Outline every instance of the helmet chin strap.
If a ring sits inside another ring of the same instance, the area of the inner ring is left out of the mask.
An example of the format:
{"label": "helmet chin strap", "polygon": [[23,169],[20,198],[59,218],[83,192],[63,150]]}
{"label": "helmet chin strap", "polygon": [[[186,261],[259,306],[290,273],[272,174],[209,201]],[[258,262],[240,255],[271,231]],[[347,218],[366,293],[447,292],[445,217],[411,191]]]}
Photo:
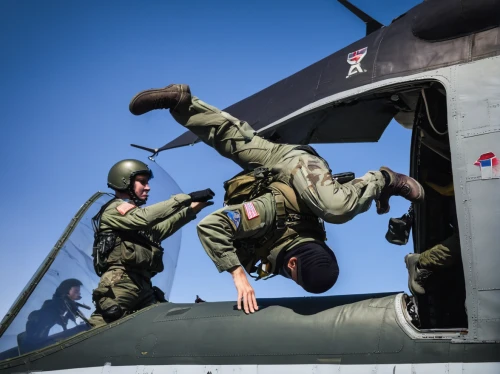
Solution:
{"label": "helmet chin strap", "polygon": [[146,199],[140,199],[135,193],[132,187],[130,186],[127,190],[128,194],[131,199],[135,204],[138,207],[143,205],[146,203]]}

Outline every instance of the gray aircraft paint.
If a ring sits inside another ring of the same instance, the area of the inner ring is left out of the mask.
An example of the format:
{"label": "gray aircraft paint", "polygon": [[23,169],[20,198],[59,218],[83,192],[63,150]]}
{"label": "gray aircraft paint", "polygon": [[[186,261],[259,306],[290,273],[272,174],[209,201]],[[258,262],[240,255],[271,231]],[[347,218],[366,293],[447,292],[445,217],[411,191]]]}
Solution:
{"label": "gray aircraft paint", "polygon": [[491,343],[473,344],[457,339],[458,332],[434,330],[423,334],[412,327],[402,306],[402,295],[359,295],[280,299],[259,299],[260,312],[248,316],[234,308],[234,302],[222,302],[195,304],[162,303],[145,309],[106,326],[77,334],[61,342],[23,356],[0,362],[0,373],[46,370],[67,370],[75,368],[99,367],[108,362],[114,367],[134,367],[138,364],[168,367],[181,365],[218,366],[236,369],[245,366],[262,367],[268,365],[274,367],[302,365],[339,365],[343,367],[357,366],[363,368],[402,364],[493,363],[500,357],[500,345]]}
{"label": "gray aircraft paint", "polygon": [[[263,128],[259,132],[267,132],[293,118],[319,110],[333,103],[360,96],[368,92],[403,83],[426,81],[438,81],[445,87],[448,107],[448,123],[453,169],[454,184],[456,188],[455,195],[460,230],[461,248],[466,280],[469,333],[461,339],[469,341],[491,341],[500,342],[500,271],[500,257],[498,253],[500,212],[500,205],[495,203],[500,197],[500,179],[481,179],[481,170],[473,164],[483,153],[492,152],[500,157],[500,57],[497,56],[464,64],[447,67],[402,78],[389,79],[333,95],[313,103]],[[489,196],[489,199],[477,199],[481,196]]]}
{"label": "gray aircraft paint", "polygon": [[[298,374],[395,374],[500,374],[500,363],[440,363],[438,364],[409,364],[361,365],[338,365],[334,364],[314,365],[218,365],[174,365],[170,366],[154,365],[123,366],[115,367],[109,364],[99,367],[51,371],[43,371],[43,373],[94,374],[198,374],[271,374],[277,373]],[[40,372],[32,371],[32,374]]]}
{"label": "gray aircraft paint", "polygon": [[[304,106],[258,130],[263,133],[278,129],[286,131],[287,123],[337,103],[391,86],[426,81],[439,81],[446,90],[449,130],[456,204],[460,229],[463,265],[466,281],[468,324],[467,335],[457,331],[418,331],[408,320],[408,315],[402,305],[402,295],[374,295],[356,300],[346,300],[341,297],[294,300],[276,299],[270,301],[268,306],[250,317],[232,310],[233,303],[208,303],[204,305],[164,304],[144,310],[103,328],[81,333],[58,344],[0,363],[0,372],[36,372],[43,369],[49,373],[235,373],[441,373],[500,373],[500,257],[498,253],[500,208],[498,195],[500,179],[487,179],[475,163],[479,156],[488,152],[500,155],[500,59],[495,42],[486,42],[494,49],[478,56],[476,46],[498,34],[498,28],[469,36],[470,53],[457,64],[413,74],[406,70],[403,77],[380,80],[329,96]],[[284,315],[301,326],[294,338],[282,334],[281,330],[269,331]],[[298,302],[311,309],[305,314],[295,310]],[[346,78],[351,82],[370,72]],[[258,335],[264,325],[269,336]],[[227,334],[217,335],[227,323]],[[317,310],[311,305],[315,302],[323,306]],[[345,77],[349,70],[349,64],[345,63]],[[245,336],[245,345],[237,337]],[[364,47],[349,48],[350,52]]]}

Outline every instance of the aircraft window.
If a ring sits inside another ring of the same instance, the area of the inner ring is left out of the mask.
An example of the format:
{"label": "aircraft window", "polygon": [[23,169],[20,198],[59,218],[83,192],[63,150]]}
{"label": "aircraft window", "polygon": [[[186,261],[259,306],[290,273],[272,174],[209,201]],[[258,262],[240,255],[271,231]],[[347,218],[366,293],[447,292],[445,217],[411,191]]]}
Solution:
{"label": "aircraft window", "polygon": [[[50,262],[50,254],[22,293],[28,296],[18,298],[9,312],[16,315],[10,321],[7,315],[2,322],[4,331],[0,338],[0,361],[33,351],[58,342],[90,328],[87,321],[94,309],[92,302],[92,292],[100,280],[93,269],[92,248],[94,236],[91,220],[105,203],[114,197],[110,194],[101,194],[88,208],[79,220],[70,235],[61,243],[54,260]],[[180,248],[181,235],[179,231],[163,242],[165,270],[153,278],[153,284],[161,288],[165,293],[165,298],[169,298]],[[148,204],[168,199],[173,194],[181,193],[180,188],[165,171],[154,162],[147,162],[155,177],[151,181],[151,197]],[[34,287],[33,293],[28,292]]]}

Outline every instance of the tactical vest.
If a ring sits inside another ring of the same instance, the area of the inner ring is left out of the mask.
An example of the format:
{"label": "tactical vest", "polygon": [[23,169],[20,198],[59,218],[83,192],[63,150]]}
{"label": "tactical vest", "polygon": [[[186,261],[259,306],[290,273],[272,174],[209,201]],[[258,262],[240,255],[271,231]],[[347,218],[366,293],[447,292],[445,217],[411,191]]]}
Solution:
{"label": "tactical vest", "polygon": [[[252,254],[252,260],[242,264],[249,274],[257,273],[256,279],[263,278],[271,274],[276,275],[279,271],[276,265],[278,257],[284,248],[300,236],[306,236],[314,240],[325,241],[326,237],[323,221],[312,213],[308,207],[301,201],[297,199],[297,195],[294,189],[285,183],[285,178],[278,174],[274,174],[265,168],[258,168],[251,172],[242,172],[224,183],[225,193],[224,201],[225,205],[239,204],[253,199],[266,193],[272,192],[274,198],[276,211],[275,226],[269,230],[262,238],[254,239],[236,240],[234,244],[237,252],[242,251]],[[260,260],[260,265],[256,266]]]}
{"label": "tactical vest", "polygon": [[163,249],[160,243],[152,242],[150,233],[141,231],[100,230],[100,222],[102,215],[109,206],[116,199],[112,199],[102,207],[100,211],[92,219],[92,223],[94,230],[93,260],[94,269],[99,277],[110,269],[119,268],[138,273],[149,278],[164,270],[163,257]]}

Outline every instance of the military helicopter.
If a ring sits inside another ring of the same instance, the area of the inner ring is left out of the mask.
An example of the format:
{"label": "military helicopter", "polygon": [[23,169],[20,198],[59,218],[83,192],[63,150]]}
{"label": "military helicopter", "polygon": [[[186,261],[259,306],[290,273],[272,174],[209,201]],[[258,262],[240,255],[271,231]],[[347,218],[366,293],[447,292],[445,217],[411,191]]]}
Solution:
{"label": "military helicopter", "polygon": [[[85,320],[89,313],[78,306],[90,303],[89,296],[98,281],[92,269],[91,249],[93,234],[89,220],[111,196],[97,192],[79,210],[52,251],[25,288],[0,324],[0,373],[38,372],[93,373],[296,373],[500,373],[500,256],[496,253],[500,232],[497,228],[500,211],[496,204],[500,182],[500,164],[497,156],[500,152],[500,0],[429,0],[421,3],[385,27],[345,0],[338,0],[367,23],[366,37],[265,89],[225,109],[237,117],[246,120],[263,136],[275,141],[296,144],[377,141],[393,118],[412,133],[410,173],[426,187],[426,201],[411,211],[414,251],[420,254],[450,234],[451,226],[460,233],[461,259],[453,269],[433,279],[425,294],[414,297],[401,293],[372,294],[305,298],[259,299],[260,311],[247,317],[234,308],[234,302],[210,302],[187,304],[162,303],[142,310],[104,327],[90,330]],[[29,316],[57,287],[56,279],[77,278],[82,282],[83,302],[61,313],[73,313],[68,326],[54,325],[43,339],[30,341],[25,330]],[[186,133],[160,148],[137,146],[155,154],[197,142],[194,134]],[[151,159],[149,164],[167,195],[180,190],[174,181]],[[169,270],[158,276],[173,277],[178,252],[172,251],[166,261]],[[169,248],[179,248],[178,237],[173,235]],[[163,279],[170,287],[173,279]]]}

